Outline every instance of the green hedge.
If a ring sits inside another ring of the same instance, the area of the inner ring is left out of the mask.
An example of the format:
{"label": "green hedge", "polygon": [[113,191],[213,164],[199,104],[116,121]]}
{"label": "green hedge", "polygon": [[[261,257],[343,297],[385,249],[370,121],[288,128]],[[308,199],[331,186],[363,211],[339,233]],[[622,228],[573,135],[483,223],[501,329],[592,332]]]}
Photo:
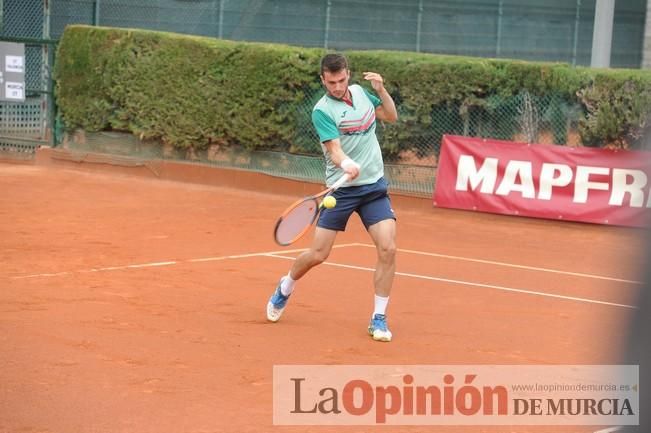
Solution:
{"label": "green hedge", "polygon": [[[131,132],[142,138],[156,138],[180,148],[204,148],[211,144],[238,145],[251,149],[282,148],[300,152],[318,152],[318,144],[300,132],[310,130],[308,110],[321,93],[318,75],[319,61],[325,50],[270,44],[237,42],[150,31],[81,26],[69,26],[59,42],[55,73],[58,105],[67,128],[81,128],[91,131],[111,129]],[[475,116],[500,109],[500,101],[509,101],[525,93],[557,101],[549,108],[550,116],[562,116],[563,104],[580,104],[583,110],[580,114],[579,131],[585,145],[639,147],[651,112],[651,73],[637,70],[599,70],[559,64],[443,56],[405,52],[371,51],[347,51],[353,71],[353,81],[361,82],[361,71],[378,70],[387,80],[386,86],[399,106],[400,122],[381,130],[386,154],[390,155],[412,147],[415,140],[444,132],[432,122],[433,115],[457,116],[471,113]]]}

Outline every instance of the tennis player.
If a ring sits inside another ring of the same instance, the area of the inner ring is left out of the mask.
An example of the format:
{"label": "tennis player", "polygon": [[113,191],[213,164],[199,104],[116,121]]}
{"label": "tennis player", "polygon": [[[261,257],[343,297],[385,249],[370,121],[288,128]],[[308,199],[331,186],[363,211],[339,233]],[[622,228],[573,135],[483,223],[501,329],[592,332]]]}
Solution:
{"label": "tennis player", "polygon": [[396,221],[388,194],[381,151],[376,134],[376,119],[394,123],[397,119],[397,111],[393,100],[385,88],[382,76],[374,72],[365,72],[362,77],[370,82],[377,97],[358,85],[349,85],[350,73],[346,57],[340,54],[326,54],[321,61],[321,80],[327,92],[317,103],[312,112],[312,122],[319,136],[326,162],[326,183],[329,187],[346,172],[350,177],[351,181],[334,193],[337,203],[334,208],[322,210],[310,249],[299,256],[286,276],[282,277],[267,305],[267,318],[274,323],[279,320],[295,287],[296,281],[303,277],[309,270],[325,261],[331,250],[338,232],[345,230],[348,221],[353,212],[358,213],[377,249],[377,263],[374,278],[375,299],[373,312],[367,331],[377,341],[391,341],[392,334],[387,325],[386,312],[395,272],[395,251]]}

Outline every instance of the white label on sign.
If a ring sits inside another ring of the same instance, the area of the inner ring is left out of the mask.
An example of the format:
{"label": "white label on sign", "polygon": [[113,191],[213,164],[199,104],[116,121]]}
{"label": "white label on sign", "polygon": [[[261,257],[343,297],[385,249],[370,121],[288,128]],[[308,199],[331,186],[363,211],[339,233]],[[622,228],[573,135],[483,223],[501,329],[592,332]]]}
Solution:
{"label": "white label on sign", "polygon": [[5,55],[5,68],[7,72],[24,73],[24,57],[11,55]]}
{"label": "white label on sign", "polygon": [[5,82],[5,98],[9,99],[24,100],[24,83],[14,82]]}

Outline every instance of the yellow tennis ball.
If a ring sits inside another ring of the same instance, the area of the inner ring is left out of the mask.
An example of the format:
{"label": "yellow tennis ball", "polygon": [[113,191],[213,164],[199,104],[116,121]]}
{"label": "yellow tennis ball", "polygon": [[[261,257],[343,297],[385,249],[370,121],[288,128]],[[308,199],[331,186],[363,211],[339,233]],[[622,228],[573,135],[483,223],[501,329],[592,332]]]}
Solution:
{"label": "yellow tennis ball", "polygon": [[333,208],[336,206],[336,201],[335,197],[331,196],[326,196],[323,201],[323,206],[328,209]]}

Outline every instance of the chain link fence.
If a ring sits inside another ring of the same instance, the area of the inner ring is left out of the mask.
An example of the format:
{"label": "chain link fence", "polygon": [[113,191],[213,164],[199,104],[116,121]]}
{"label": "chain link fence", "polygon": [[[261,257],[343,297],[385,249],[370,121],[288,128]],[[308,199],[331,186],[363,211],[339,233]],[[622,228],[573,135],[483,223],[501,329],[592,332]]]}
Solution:
{"label": "chain link fence", "polygon": [[48,3],[40,0],[0,0],[2,23],[0,30],[0,40],[10,42],[25,44],[25,102],[0,101],[0,151],[21,154],[28,158],[39,145],[51,143],[51,127],[54,108],[51,76],[50,74],[54,56],[54,41],[49,39]]}

